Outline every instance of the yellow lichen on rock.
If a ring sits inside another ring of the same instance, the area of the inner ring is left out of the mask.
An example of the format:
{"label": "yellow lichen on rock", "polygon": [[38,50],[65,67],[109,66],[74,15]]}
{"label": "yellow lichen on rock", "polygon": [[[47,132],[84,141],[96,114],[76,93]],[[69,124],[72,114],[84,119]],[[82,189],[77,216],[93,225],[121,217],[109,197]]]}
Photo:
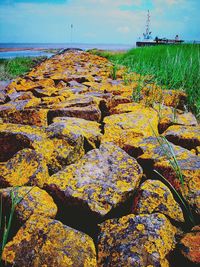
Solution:
{"label": "yellow lichen on rock", "polygon": [[161,213],[175,220],[180,222],[184,222],[184,218],[183,213],[180,206],[179,205],[174,199],[172,194],[167,186],[165,186],[162,182],[158,181],[151,180],[147,180],[140,186],[139,191],[137,197],[138,199],[133,208],[134,208],[134,213],[139,214],[149,214],[157,212]]}
{"label": "yellow lichen on rock", "polygon": [[95,246],[92,239],[85,234],[62,224],[61,222],[44,217],[45,216],[32,215],[26,223],[20,229],[12,241],[9,242],[4,249],[2,257],[3,261],[7,264],[15,264],[23,267],[27,266],[41,267],[39,266],[63,267],[70,266],[74,267],[81,266],[97,267]]}
{"label": "yellow lichen on rock", "polygon": [[175,235],[177,231],[176,228],[171,225],[169,221],[164,215],[157,213],[149,215],[145,214],[137,215],[132,214],[121,218],[108,220],[98,226],[100,226],[100,232],[98,238],[98,266],[118,266],[119,260],[120,258],[120,266],[153,266],[157,266],[166,267],[170,265],[167,259],[167,254],[175,248]]}
{"label": "yellow lichen on rock", "polygon": [[17,205],[15,209],[15,213],[17,221],[21,224],[28,220],[31,215],[36,213],[38,217],[43,216],[53,218],[56,216],[57,212],[57,207],[52,198],[47,192],[37,187],[29,187],[25,186],[23,187],[18,187],[12,188],[0,189],[0,195],[2,198],[4,204],[5,201],[10,209],[9,205],[11,205],[11,194],[13,194],[16,198],[20,198],[22,199]]}

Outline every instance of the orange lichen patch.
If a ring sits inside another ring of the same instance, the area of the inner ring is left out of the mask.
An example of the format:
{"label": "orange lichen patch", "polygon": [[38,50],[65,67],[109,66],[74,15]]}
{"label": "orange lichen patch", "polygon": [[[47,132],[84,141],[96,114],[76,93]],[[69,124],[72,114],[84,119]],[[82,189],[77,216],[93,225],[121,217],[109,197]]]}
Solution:
{"label": "orange lichen patch", "polygon": [[176,228],[171,225],[169,221],[164,215],[157,213],[149,215],[145,214],[135,216],[132,214],[121,218],[108,220],[98,226],[100,226],[100,233],[98,239],[98,266],[105,266],[105,262],[109,266],[118,266],[120,259],[120,266],[158,266],[165,267],[169,266],[167,259],[167,254],[175,248],[175,239],[174,237],[177,231]]}
{"label": "orange lichen patch", "polygon": [[142,101],[143,102],[147,105],[152,105],[155,103],[162,103],[167,106],[171,106],[177,108],[177,107],[182,109],[186,103],[186,93],[182,92],[184,91],[172,90],[164,90],[155,84],[148,84],[147,86],[143,87],[141,91]]}
{"label": "orange lichen patch", "polygon": [[157,212],[161,213],[175,220],[180,222],[184,222],[183,212],[182,211],[179,205],[174,199],[172,194],[168,187],[163,184],[162,182],[158,181],[151,180],[147,180],[140,186],[137,198],[139,199],[133,208],[134,209],[134,213],[139,214],[149,214]]}
{"label": "orange lichen patch", "polygon": [[40,216],[36,215],[32,215],[28,221],[22,226],[12,241],[9,242],[4,249],[2,259],[7,264],[14,264],[18,266],[33,266],[38,267],[43,266],[59,267],[73,266],[71,267],[86,266],[96,267],[96,253],[94,244],[92,238],[83,233],[62,224],[61,222]]}
{"label": "orange lichen patch", "polygon": [[56,198],[60,198],[67,205],[72,205],[77,202],[81,206],[88,206],[90,213],[93,213],[97,218],[104,216],[114,208],[125,202],[133,193],[134,189],[138,187],[142,175],[142,171],[136,160],[127,155],[123,150],[111,144],[107,143],[108,144],[101,145],[99,149],[96,149],[89,152],[78,162],[51,176],[45,185],[45,188],[53,194]]}
{"label": "orange lichen patch", "polygon": [[2,165],[0,171],[0,187],[11,186],[34,185],[43,186],[44,183],[49,176],[48,172],[47,167],[44,160],[43,159],[42,155],[31,149],[23,149],[15,154],[11,159],[3,164]]}
{"label": "orange lichen patch", "polygon": [[180,244],[180,248],[181,252],[191,263],[200,264],[200,234],[199,227],[195,227],[190,231],[192,232],[188,233],[181,239]]}
{"label": "orange lichen patch", "polygon": [[32,214],[36,214],[39,216],[43,216],[53,218],[56,216],[57,212],[57,207],[54,202],[51,196],[45,191],[37,187],[24,187],[10,188],[11,187],[4,189],[0,189],[0,195],[2,198],[3,203],[7,203],[7,205],[11,205],[11,193],[16,197],[21,198],[23,198],[22,199],[16,207],[15,210],[15,214],[17,219],[20,224],[24,223]]}
{"label": "orange lichen patch", "polygon": [[[69,132],[73,132],[73,133],[78,135],[82,135],[87,143],[86,145],[88,145],[92,148],[95,148],[99,146],[100,144],[102,133],[101,135],[100,128],[100,124],[96,122],[92,121],[88,121],[83,119],[66,117],[65,117],[58,118],[60,117],[53,119],[55,127],[57,126],[55,125],[61,125],[63,126],[62,135],[69,134]],[[50,125],[50,128],[54,126]]]}
{"label": "orange lichen patch", "polygon": [[150,108],[145,108],[141,105],[139,105],[134,107],[134,111],[132,112],[112,115],[104,118],[105,127],[104,130],[105,132],[102,138],[102,142],[113,142],[118,145],[122,148],[124,148],[124,144],[137,137],[141,137],[142,138],[147,137],[152,135],[152,127],[155,131],[156,134],[157,132],[158,120],[157,113]]}
{"label": "orange lichen patch", "polygon": [[183,126],[175,125],[170,127],[162,134],[171,142],[177,145],[181,146],[190,150],[191,149],[193,149],[200,145],[200,127],[198,126]]}

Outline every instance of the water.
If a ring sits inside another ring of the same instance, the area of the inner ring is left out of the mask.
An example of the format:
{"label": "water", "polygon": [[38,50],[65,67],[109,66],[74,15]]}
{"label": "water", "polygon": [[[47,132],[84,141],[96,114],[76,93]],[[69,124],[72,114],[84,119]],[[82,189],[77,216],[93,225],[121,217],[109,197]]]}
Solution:
{"label": "water", "polygon": [[53,53],[49,53],[41,51],[21,50],[23,51],[12,51],[4,52],[0,52],[0,58],[9,59],[7,58],[23,57],[32,57],[45,56],[49,57],[53,55]]}
{"label": "water", "polygon": [[94,48],[106,50],[128,50],[136,46],[135,45],[135,44],[131,45],[117,44],[71,44],[61,44],[39,43],[0,43],[0,48],[5,48],[9,49],[15,48],[20,49],[20,51],[16,51],[0,52],[0,58],[11,58],[23,56],[28,56],[32,57],[41,56],[45,56],[49,57],[54,54],[52,53],[48,53],[44,51],[32,50],[24,50],[32,48],[37,49],[56,49],[75,48],[79,48],[83,50],[92,49]]}

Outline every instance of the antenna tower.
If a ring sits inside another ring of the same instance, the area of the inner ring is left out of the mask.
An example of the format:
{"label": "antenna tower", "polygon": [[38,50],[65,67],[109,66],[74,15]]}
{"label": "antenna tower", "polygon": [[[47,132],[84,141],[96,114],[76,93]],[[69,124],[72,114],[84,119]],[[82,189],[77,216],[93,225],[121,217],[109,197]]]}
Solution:
{"label": "antenna tower", "polygon": [[146,36],[149,36],[150,34],[150,14],[149,9],[147,15],[146,28]]}

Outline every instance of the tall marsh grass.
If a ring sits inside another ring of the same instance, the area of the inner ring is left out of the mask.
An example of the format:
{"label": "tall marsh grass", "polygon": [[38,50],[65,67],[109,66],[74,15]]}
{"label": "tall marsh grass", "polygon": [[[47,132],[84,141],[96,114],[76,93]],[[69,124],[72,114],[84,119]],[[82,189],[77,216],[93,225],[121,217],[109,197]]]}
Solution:
{"label": "tall marsh grass", "polygon": [[133,49],[123,54],[105,54],[107,58],[113,62],[118,64],[127,66],[130,70],[138,73],[144,75],[151,75],[153,81],[160,85],[169,89],[180,89],[185,91],[188,95],[188,105],[191,110],[200,118],[200,45],[196,44],[183,44],[181,45],[171,45],[163,46],[145,47],[141,48]]}

